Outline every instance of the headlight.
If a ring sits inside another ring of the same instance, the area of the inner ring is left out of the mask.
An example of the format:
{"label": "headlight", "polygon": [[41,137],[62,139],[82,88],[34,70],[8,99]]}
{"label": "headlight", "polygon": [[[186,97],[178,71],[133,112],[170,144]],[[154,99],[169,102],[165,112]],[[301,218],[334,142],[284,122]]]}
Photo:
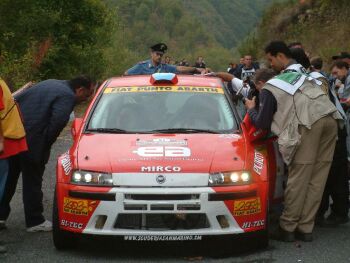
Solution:
{"label": "headlight", "polygon": [[209,176],[209,180],[208,185],[211,186],[216,186],[235,185],[240,185],[249,184],[251,181],[251,176],[249,172],[245,171],[236,171],[234,172],[225,172],[211,173]]}
{"label": "headlight", "polygon": [[86,185],[109,186],[113,186],[113,181],[112,176],[111,174],[95,172],[85,171],[79,171],[79,170],[74,172],[71,178],[71,184]]}

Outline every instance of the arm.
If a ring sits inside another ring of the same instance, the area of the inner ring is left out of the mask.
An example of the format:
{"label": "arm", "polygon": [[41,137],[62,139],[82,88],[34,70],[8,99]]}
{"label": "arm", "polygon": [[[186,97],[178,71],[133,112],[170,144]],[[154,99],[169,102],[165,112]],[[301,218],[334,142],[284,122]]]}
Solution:
{"label": "arm", "polygon": [[228,82],[232,81],[235,77],[229,73],[225,72],[217,72],[213,75],[216,76],[220,78],[224,81]]}
{"label": "arm", "polygon": [[191,67],[183,66],[176,66],[176,71],[180,73],[199,73],[201,74],[206,72],[206,69],[202,68]]}
{"label": "arm", "polygon": [[255,98],[251,100],[246,99],[246,108],[248,109],[248,113],[252,121],[253,125],[257,128],[263,129],[266,130],[270,130],[273,119],[273,116],[277,109],[277,102],[275,98],[270,91],[263,89],[260,93],[259,98],[260,100],[259,111],[256,110],[255,105]]}
{"label": "arm", "polygon": [[140,74],[140,69],[141,71],[140,64],[137,64],[135,65],[127,70],[127,71],[124,72],[124,75],[135,75]]}
{"label": "arm", "polygon": [[68,123],[70,114],[73,110],[75,104],[75,100],[71,97],[73,96],[66,95],[62,96],[58,96],[52,105],[51,109],[51,113],[49,121],[47,128],[47,138],[49,145],[52,145],[56,140],[60,133],[66,125]]}
{"label": "arm", "polygon": [[232,84],[232,88],[234,92],[238,92],[236,91],[241,90],[240,94],[241,93],[244,97],[247,97],[249,92],[250,87],[243,82],[243,81],[229,73],[225,72],[219,72],[212,74],[222,79],[224,81],[233,83]]}

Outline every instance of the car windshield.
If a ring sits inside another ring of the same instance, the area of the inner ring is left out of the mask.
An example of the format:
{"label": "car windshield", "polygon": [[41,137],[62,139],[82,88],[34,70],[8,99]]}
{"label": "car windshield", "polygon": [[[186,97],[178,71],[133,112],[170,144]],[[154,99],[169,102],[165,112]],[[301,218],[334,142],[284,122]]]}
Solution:
{"label": "car windshield", "polygon": [[87,131],[108,132],[123,133],[121,132],[150,133],[163,133],[167,132],[186,133],[195,132],[226,133],[238,130],[238,125],[236,121],[231,107],[224,93],[222,88],[204,87],[191,87],[169,86],[167,87],[154,86],[150,87],[109,87],[105,89],[91,115]]}

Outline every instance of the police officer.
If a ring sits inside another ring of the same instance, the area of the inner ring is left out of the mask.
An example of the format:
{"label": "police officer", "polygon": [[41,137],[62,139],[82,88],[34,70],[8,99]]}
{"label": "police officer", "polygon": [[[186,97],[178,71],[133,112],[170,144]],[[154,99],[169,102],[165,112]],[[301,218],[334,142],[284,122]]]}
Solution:
{"label": "police officer", "polygon": [[162,63],[161,61],[163,56],[167,49],[167,45],[163,43],[159,43],[150,47],[151,51],[151,59],[144,61],[138,63],[124,73],[124,75],[144,75],[156,73],[205,73],[207,69],[192,67],[171,65]]}

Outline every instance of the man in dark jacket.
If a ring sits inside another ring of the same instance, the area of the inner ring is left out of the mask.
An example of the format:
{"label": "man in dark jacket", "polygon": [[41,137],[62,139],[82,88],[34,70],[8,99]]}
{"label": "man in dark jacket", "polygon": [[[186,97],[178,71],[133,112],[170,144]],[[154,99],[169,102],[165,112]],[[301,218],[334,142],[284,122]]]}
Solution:
{"label": "man in dark jacket", "polygon": [[246,80],[247,78],[255,76],[254,75],[256,70],[259,69],[259,65],[257,63],[253,63],[252,56],[250,55],[245,55],[243,61],[243,65],[240,67],[238,67],[234,74],[235,76],[236,77],[242,80]]}
{"label": "man in dark jacket", "polygon": [[8,217],[10,212],[10,202],[14,194],[20,173],[22,173],[23,185],[23,196],[25,219],[28,232],[51,231],[52,225],[50,221],[46,220],[43,215],[43,203],[42,205],[43,194],[41,189],[42,185],[42,179],[46,164],[49,158],[51,147],[67,123],[75,105],[89,98],[92,93],[92,83],[90,79],[84,76],[81,76],[68,81],[64,80],[56,80],[52,79],[40,82],[18,94],[15,97],[22,113],[29,151],[15,156],[9,160],[9,173],[6,183],[4,195],[0,205],[0,227],[5,227],[5,221]]}

